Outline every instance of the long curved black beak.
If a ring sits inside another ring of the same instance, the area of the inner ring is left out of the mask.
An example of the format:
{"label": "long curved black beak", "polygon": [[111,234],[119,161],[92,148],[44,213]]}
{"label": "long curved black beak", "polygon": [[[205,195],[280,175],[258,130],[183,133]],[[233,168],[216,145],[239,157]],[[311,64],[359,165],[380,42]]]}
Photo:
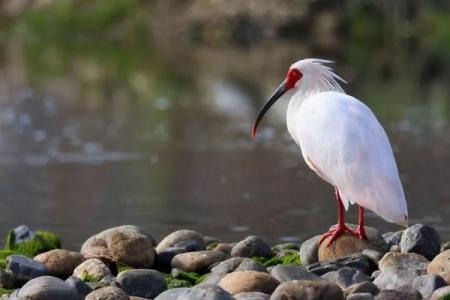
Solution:
{"label": "long curved black beak", "polygon": [[252,128],[251,135],[253,139],[256,135],[256,131],[259,124],[265,114],[276,101],[288,90],[287,88],[286,81],[283,81],[281,84],[263,107],[259,113]]}

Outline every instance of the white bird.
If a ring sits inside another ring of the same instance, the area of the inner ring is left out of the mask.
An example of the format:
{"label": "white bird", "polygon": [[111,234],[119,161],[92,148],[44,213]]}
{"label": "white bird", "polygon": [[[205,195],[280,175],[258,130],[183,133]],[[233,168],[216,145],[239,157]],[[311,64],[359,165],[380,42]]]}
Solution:
{"label": "white bird", "polygon": [[[342,78],[335,74],[331,68],[325,65],[331,61],[319,59],[304,59],[295,63],[289,68],[286,78],[264,106],[258,116],[252,129],[252,136],[255,137],[257,126],[267,111],[286,91],[293,90],[287,111],[287,127],[291,136],[300,148],[304,159],[309,167],[324,180],[335,187],[338,210],[338,224],[323,235],[319,243],[330,236],[328,247],[341,235],[347,233],[366,239],[364,227],[364,208],[369,209],[389,222],[407,226],[408,216],[406,201],[392,149],[385,131],[369,107],[354,97],[345,94],[338,81],[345,82]],[[359,206],[358,228],[353,231],[344,224],[344,209],[355,203]]]}

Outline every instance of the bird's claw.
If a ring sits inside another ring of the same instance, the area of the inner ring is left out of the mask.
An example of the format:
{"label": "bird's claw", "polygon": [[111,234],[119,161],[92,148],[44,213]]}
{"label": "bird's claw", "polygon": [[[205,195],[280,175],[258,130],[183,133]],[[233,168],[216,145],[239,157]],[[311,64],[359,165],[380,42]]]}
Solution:
{"label": "bird's claw", "polygon": [[327,243],[327,247],[328,247],[332,246],[336,239],[342,235],[347,234],[354,236],[362,240],[367,240],[367,239],[364,227],[360,226],[355,230],[353,230],[344,225],[337,224],[334,228],[331,229],[327,232],[322,235],[318,243],[319,246],[325,239],[331,237]]}

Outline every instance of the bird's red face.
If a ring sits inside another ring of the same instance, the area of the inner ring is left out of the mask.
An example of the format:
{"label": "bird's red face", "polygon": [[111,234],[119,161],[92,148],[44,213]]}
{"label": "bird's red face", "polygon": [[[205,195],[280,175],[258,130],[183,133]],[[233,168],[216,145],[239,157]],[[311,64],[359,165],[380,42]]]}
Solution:
{"label": "bird's red face", "polygon": [[258,126],[264,115],[277,100],[285,93],[290,90],[294,88],[299,80],[303,77],[303,75],[300,70],[293,68],[289,69],[285,79],[269,99],[263,107],[258,115],[252,128],[251,134],[253,138],[256,136],[256,131]]}

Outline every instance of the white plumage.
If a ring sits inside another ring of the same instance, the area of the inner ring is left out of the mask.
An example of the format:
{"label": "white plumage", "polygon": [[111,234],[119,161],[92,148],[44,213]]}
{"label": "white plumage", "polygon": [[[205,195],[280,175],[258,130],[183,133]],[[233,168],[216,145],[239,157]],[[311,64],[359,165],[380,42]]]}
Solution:
{"label": "white plumage", "polygon": [[329,61],[317,59],[304,59],[293,64],[290,68],[286,79],[263,110],[255,124],[254,133],[261,117],[268,109],[285,91],[292,89],[293,93],[288,106],[287,117],[287,127],[290,134],[301,149],[303,157],[310,168],[326,181],[338,189],[341,201],[347,210],[350,204],[356,203],[375,212],[387,221],[407,226],[408,216],[407,207],[393,152],[386,133],[373,113],[367,106],[357,99],[344,93],[338,82],[343,80],[333,72],[331,68],[325,65]]}

